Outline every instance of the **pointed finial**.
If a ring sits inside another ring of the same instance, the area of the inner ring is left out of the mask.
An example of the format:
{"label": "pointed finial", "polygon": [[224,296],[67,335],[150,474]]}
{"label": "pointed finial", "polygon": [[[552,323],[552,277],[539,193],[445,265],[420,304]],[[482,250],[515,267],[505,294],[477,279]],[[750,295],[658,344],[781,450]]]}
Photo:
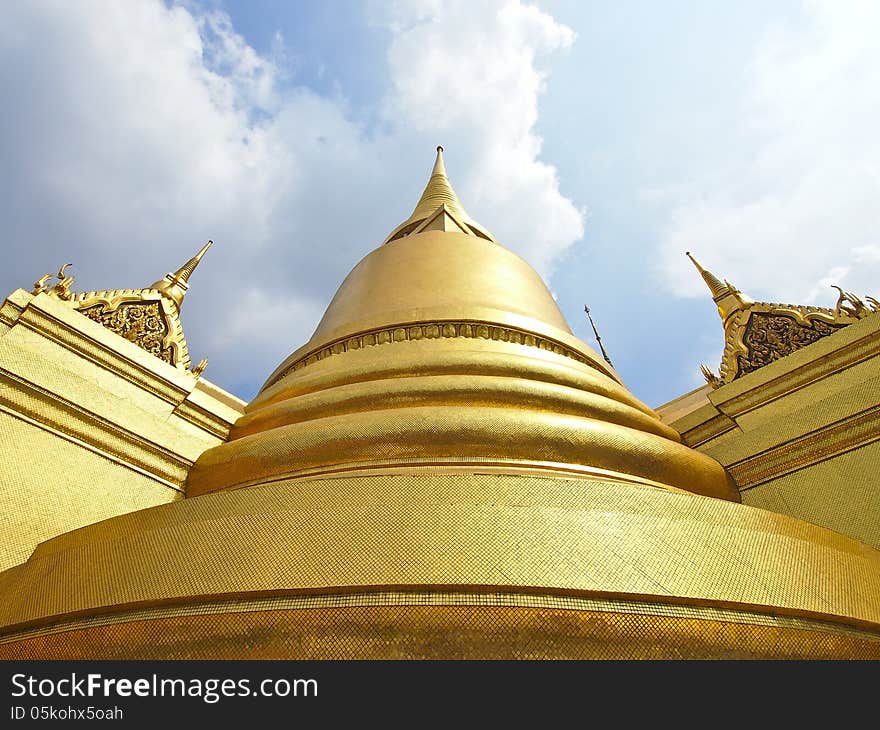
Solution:
{"label": "pointed finial", "polygon": [[602,343],[602,341],[592,317],[589,307],[585,304],[584,308],[594,332],[595,337],[599,346],[604,359],[612,368],[614,367]]}
{"label": "pointed finial", "polygon": [[383,243],[387,243],[410,234],[417,230],[420,225],[430,221],[441,206],[445,206],[445,211],[456,219],[459,225],[454,229],[463,232],[470,233],[494,242],[494,237],[481,226],[469,217],[459,200],[447,176],[442,146],[438,145],[436,149],[437,154],[429,180],[413,212],[408,219],[394,229]]}
{"label": "pointed finial", "polygon": [[165,296],[171,299],[180,311],[182,302],[188,288],[188,280],[209,248],[213,244],[213,240],[208,240],[195,256],[175,272],[166,274],[164,278],[152,284],[149,288],[157,290]]}
{"label": "pointed finial", "polygon": [[213,243],[213,240],[208,240],[205,245],[201,248],[197,254],[175,273],[175,278],[183,282],[188,282],[189,278],[207,251]]}
{"label": "pointed finial", "polygon": [[437,154],[434,166],[432,170],[431,176],[438,175],[447,176],[443,154],[444,147],[438,145],[436,149]]}
{"label": "pointed finial", "polygon": [[730,288],[723,283],[713,274],[703,268],[690,252],[686,252],[686,256],[690,259],[708,286],[714,299],[729,293]]}
{"label": "pointed finial", "polygon": [[746,309],[754,303],[752,299],[744,295],[734,286],[727,281],[723,282],[710,272],[704,269],[690,252],[686,252],[686,256],[690,259],[709,288],[725,328],[732,322],[732,315],[741,310]]}

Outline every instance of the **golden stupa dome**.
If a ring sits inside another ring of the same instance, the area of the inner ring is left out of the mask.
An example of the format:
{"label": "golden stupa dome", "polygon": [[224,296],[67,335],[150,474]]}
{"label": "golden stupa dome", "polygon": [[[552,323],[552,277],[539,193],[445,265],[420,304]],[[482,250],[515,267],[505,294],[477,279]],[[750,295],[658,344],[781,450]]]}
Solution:
{"label": "golden stupa dome", "polygon": [[440,147],[428,184],[411,217],[355,267],[339,288],[311,339],[280,364],[232,431],[229,441],[205,453],[190,474],[189,495],[321,474],[359,471],[377,474],[416,469],[490,468],[521,472],[595,476],[737,500],[737,491],[718,463],[680,444],[678,435],[624,387],[612,369],[589,347],[574,336],[541,277],[521,258],[504,247],[465,213],[445,173]]}
{"label": "golden stupa dome", "polygon": [[185,500],[116,517],[42,543],[27,562],[0,575],[0,658],[670,658],[749,657],[880,658],[880,552],[843,535],[786,516],[740,505],[727,473],[712,459],[689,448],[622,384],[610,366],[573,335],[538,274],[463,213],[439,159],[413,215],[346,278],[311,339],[281,364],[233,428],[228,441],[203,453],[190,473]]}

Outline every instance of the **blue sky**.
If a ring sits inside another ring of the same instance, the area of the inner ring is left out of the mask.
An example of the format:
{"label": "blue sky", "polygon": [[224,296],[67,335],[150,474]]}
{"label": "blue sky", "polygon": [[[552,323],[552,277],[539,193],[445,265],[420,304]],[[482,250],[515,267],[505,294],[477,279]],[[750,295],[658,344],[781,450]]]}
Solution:
{"label": "blue sky", "polygon": [[281,359],[306,341],[345,274],[412,210],[429,172],[435,144],[444,144],[451,179],[470,214],[542,272],[576,335],[595,345],[582,310],[589,303],[618,372],[636,395],[655,407],[701,384],[700,362],[717,367],[723,343],[720,320],[683,251],[693,249],[704,264],[759,300],[833,306],[832,283],[875,296],[880,268],[880,149],[876,132],[880,107],[880,51],[872,30],[880,26],[880,4],[869,2],[586,2],[582,0],[510,1],[302,2],[217,0],[179,4],[137,0],[123,3],[36,1],[7,7],[0,33],[0,87],[7,102],[0,139],[0,204],[9,256],[0,284],[8,292],[71,260],[79,289],[137,287],[180,265],[209,237],[216,243],[195,276],[182,314],[193,358],[210,357],[207,378],[249,400]]}

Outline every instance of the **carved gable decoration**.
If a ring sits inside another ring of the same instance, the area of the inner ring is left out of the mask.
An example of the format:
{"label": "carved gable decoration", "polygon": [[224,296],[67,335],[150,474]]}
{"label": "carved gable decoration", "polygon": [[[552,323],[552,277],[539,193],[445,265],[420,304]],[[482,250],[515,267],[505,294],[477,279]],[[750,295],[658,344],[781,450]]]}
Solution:
{"label": "carved gable decoration", "polygon": [[783,310],[771,310],[771,312],[752,311],[747,320],[742,337],[742,347],[746,354],[737,353],[736,357],[737,365],[734,379],[788,355],[799,349],[833,333],[848,324],[840,322],[828,321],[820,315],[809,315],[800,321],[797,316]]}
{"label": "carved gable decoration", "polygon": [[717,388],[806,347],[865,317],[876,315],[880,310],[880,301],[870,296],[863,299],[835,285],[831,286],[839,293],[834,309],[808,306],[755,302],[726,280],[721,280],[702,266],[690,252],[686,252],[709,289],[723,323],[725,334],[725,344],[718,376],[705,365],[700,366],[703,376],[712,388]]}
{"label": "carved gable decoration", "polygon": [[73,304],[78,311],[165,362],[188,369],[190,361],[179,320],[172,308],[163,302],[161,295],[144,289],[139,296],[130,293],[100,292],[74,295]]}
{"label": "carved gable decoration", "polygon": [[[168,364],[183,370],[189,370],[191,363],[180,320],[180,308],[188,286],[188,279],[212,243],[208,241],[197,254],[182,267],[146,288],[93,291],[76,293],[70,290],[75,278],[65,273],[70,264],[63,265],[57,275],[46,274],[35,282],[32,295],[45,294],[69,305],[82,314]],[[208,363],[204,358],[192,372],[199,377]],[[49,283],[54,277],[58,282],[50,287]]]}

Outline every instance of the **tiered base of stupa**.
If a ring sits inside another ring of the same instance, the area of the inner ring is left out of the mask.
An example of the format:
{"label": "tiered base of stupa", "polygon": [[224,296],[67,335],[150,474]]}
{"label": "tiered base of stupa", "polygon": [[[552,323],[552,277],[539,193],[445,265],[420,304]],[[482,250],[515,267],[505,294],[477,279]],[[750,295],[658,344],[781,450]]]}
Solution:
{"label": "tiered base of stupa", "polygon": [[301,659],[458,658],[871,658],[880,660],[880,553],[852,539],[794,519],[718,499],[588,477],[498,473],[489,468],[439,472],[426,469],[300,480],[210,494],[111,519],[43,543],[27,563],[0,574],[0,659],[126,659],[279,658]]}

